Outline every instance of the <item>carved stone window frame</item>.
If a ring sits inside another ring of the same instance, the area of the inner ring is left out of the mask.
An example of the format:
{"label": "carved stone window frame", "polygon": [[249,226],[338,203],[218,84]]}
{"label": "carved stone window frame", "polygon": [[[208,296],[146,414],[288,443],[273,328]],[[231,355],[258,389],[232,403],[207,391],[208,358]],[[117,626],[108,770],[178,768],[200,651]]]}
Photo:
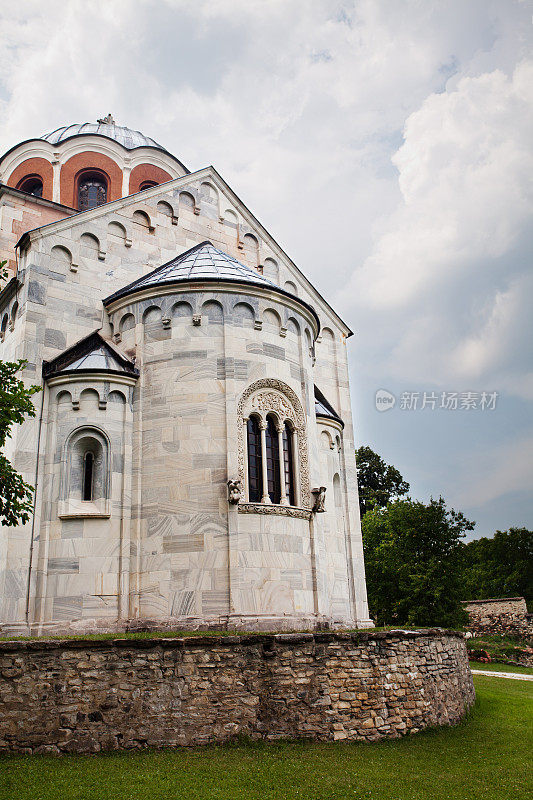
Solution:
{"label": "carved stone window frame", "polygon": [[246,426],[248,418],[254,413],[266,424],[267,414],[273,414],[281,426],[288,420],[296,434],[297,444],[294,454],[294,466],[296,482],[298,487],[297,500],[299,507],[310,510],[312,505],[310,489],[308,447],[306,425],[306,417],[301,403],[295,392],[285,383],[277,379],[264,378],[253,382],[244,392],[239,401],[237,410],[238,418],[238,457],[239,475],[243,487],[247,488],[244,496],[248,497],[248,483],[246,449]]}
{"label": "carved stone window frame", "polygon": [[[111,477],[110,473],[111,457],[111,449],[109,437],[101,428],[93,425],[84,425],[74,428],[66,438],[62,450],[62,456],[60,488],[58,507],[58,518],[93,517],[109,517],[111,513]],[[95,457],[93,482],[98,475],[98,484],[99,488],[98,497],[94,497],[89,501],[83,500],[82,486],[83,474],[82,470],[83,456],[87,452],[93,452]],[[82,445],[78,452],[78,445]]]}

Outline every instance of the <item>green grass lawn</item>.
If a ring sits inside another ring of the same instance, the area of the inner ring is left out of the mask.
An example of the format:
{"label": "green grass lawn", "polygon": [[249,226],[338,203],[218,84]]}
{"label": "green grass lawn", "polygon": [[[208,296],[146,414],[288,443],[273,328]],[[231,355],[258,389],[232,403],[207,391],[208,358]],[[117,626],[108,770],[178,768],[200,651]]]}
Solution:
{"label": "green grass lawn", "polygon": [[0,800],[175,800],[450,800],[524,800],[531,797],[531,723],[533,716],[533,688],[530,682],[480,677],[475,678],[477,702],[469,718],[457,727],[428,731],[405,739],[374,744],[358,743],[309,743],[239,744],[227,746],[161,751],[126,752],[91,756],[17,756],[0,758]]}
{"label": "green grass lawn", "polygon": [[470,661],[470,665],[471,669],[476,669],[500,672],[507,672],[523,674],[533,675],[533,668],[517,665],[512,665],[504,663],[494,662],[489,663]]}

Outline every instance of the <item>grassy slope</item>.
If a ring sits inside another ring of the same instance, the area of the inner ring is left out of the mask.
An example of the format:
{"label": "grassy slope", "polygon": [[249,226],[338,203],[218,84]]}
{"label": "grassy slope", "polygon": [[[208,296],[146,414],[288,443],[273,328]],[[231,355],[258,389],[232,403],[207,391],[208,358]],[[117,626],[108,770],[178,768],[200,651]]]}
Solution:
{"label": "grassy slope", "polygon": [[229,746],[172,751],[101,754],[97,756],[33,757],[21,756],[0,758],[0,800],[55,800],[59,797],[71,800],[239,800],[417,800],[523,800],[530,797],[531,785],[528,781],[529,754],[531,750],[531,720],[533,712],[533,688],[530,683],[485,677],[476,677],[477,703],[468,720],[457,727],[424,732],[411,738],[369,745],[361,743],[311,743],[241,744]]}

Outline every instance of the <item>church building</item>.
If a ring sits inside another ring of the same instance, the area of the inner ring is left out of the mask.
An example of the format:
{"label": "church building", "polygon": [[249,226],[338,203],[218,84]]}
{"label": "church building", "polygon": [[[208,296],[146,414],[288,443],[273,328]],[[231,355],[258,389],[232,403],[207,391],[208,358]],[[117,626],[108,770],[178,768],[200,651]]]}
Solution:
{"label": "church building", "polygon": [[8,277],[0,294],[0,360],[27,359],[24,382],[43,386],[33,398],[37,416],[14,428],[5,453],[25,481],[35,487],[33,513],[26,525],[0,528],[0,631],[5,634],[195,628],[285,630],[372,626],[367,606],[346,346],[351,331],[212,166],[192,172],[155,140],[115,123],[110,114],[96,123],[73,124],[16,145],[0,158],[0,260],[7,260]]}

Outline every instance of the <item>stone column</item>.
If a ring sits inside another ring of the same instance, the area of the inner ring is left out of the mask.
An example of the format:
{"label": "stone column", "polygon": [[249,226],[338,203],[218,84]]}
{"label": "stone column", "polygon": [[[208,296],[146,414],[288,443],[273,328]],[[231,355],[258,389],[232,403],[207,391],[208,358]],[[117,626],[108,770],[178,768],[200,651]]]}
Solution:
{"label": "stone column", "polygon": [[248,460],[248,445],[247,426],[248,420],[244,418],[243,423],[243,442],[244,462],[244,466],[243,485],[244,495],[243,499],[248,502],[250,501],[249,490]]}
{"label": "stone column", "polygon": [[300,475],[301,466],[299,462],[299,458],[298,435],[296,429],[292,428],[291,432],[292,442],[292,448],[293,462],[292,467],[293,471],[294,491],[294,501],[296,506],[301,506]]}
{"label": "stone column", "polygon": [[268,493],[267,455],[266,448],[266,436],[267,422],[263,420],[260,421],[261,442],[262,470],[263,494],[261,502],[265,504],[272,504]]}

